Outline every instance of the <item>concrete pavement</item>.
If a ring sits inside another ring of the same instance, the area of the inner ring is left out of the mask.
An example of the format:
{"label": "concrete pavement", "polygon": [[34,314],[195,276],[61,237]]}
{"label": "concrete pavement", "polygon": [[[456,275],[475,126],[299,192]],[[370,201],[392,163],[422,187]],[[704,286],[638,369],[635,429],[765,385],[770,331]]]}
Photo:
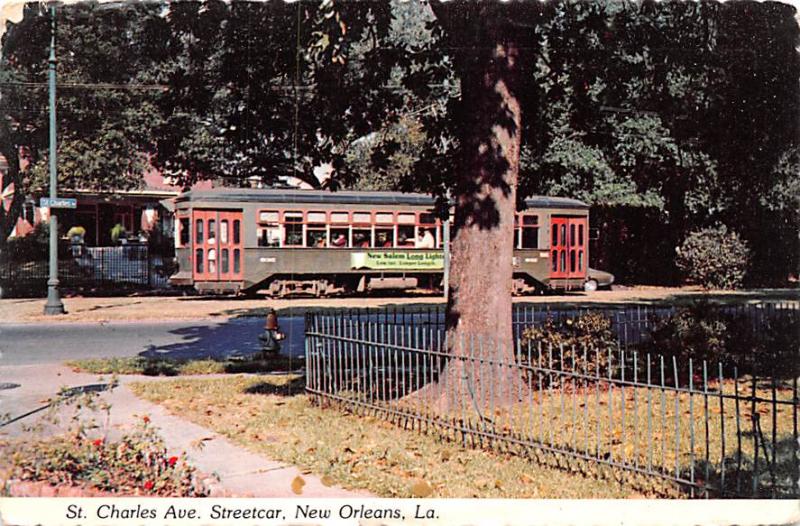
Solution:
{"label": "concrete pavement", "polygon": [[[177,455],[186,452],[190,462],[203,473],[219,477],[219,484],[213,489],[218,495],[264,497],[360,497],[371,496],[368,492],[346,490],[342,488],[325,486],[317,476],[302,473],[298,468],[268,459],[239,447],[220,435],[169,413],[162,407],[137,398],[126,385],[134,381],[162,381],[166,379],[135,376],[120,377],[120,385],[113,390],[101,392],[100,397],[112,406],[108,426],[111,435],[120,434],[138,424],[146,414],[159,431],[169,451]],[[91,385],[107,382],[109,378],[102,379],[95,375],[76,373],[61,365],[44,365],[0,366],[0,382],[19,384],[19,386],[0,390],[0,415],[10,413],[12,418],[40,408],[62,387],[73,387]],[[25,428],[47,412],[42,411],[0,428],[0,437],[25,436]],[[292,482],[299,475],[305,482],[300,495],[295,494],[291,489]],[[203,448],[195,447],[202,442]]]}

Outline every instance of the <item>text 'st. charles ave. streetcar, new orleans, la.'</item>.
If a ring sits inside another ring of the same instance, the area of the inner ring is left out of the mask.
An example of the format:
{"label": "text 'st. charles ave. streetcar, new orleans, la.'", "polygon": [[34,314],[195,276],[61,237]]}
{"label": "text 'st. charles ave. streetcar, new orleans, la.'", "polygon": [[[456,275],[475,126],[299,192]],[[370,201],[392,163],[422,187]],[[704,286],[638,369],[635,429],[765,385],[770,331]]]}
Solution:
{"label": "text 'st. charles ave. streetcar, new orleans, la.'", "polygon": [[[432,213],[434,200],[428,195],[390,192],[229,189],[185,192],[176,199],[176,252],[179,271],[171,277],[172,284],[191,286],[202,292],[253,292],[278,297],[293,295],[321,296],[381,289],[437,289],[441,287],[444,266],[442,222]],[[537,196],[526,200],[527,209],[516,215],[514,239],[514,292],[520,294],[549,289],[582,289],[588,281],[588,205],[573,199]]]}

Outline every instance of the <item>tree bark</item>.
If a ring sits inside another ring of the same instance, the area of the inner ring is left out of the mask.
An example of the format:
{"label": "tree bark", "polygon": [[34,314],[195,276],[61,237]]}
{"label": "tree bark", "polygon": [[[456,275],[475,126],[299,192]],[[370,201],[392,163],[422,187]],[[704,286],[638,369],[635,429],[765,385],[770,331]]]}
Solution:
{"label": "tree bark", "polygon": [[462,160],[453,195],[455,202],[454,233],[451,246],[451,273],[446,318],[448,352],[453,355],[440,376],[439,387],[439,408],[448,409],[465,401],[476,409],[512,401],[521,390],[519,373],[515,368],[512,321],[512,265],[514,220],[519,163],[521,124],[521,110],[518,98],[518,46],[505,19],[484,3],[463,6],[469,13],[452,13],[441,7],[448,4],[432,3],[435,13],[454,43],[463,50],[455,65],[460,77],[462,94],[460,119]]}

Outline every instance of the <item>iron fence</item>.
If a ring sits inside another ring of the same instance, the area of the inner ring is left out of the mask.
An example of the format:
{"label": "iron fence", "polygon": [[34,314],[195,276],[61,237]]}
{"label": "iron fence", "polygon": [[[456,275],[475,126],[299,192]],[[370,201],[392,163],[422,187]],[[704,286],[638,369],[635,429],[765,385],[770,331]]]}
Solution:
{"label": "iron fence", "polygon": [[798,365],[778,368],[778,363],[800,364],[798,347],[771,351],[757,358],[714,362],[661,355],[613,345],[603,348],[588,346],[556,346],[518,339],[507,349],[490,337],[477,336],[450,343],[432,315],[416,313],[415,323],[389,312],[356,315],[346,312],[306,314],[306,390],[319,405],[336,405],[353,412],[378,414],[398,424],[458,441],[463,445],[495,449],[531,457],[538,462],[597,475],[598,471],[664,495],[676,490],[692,496],[797,498],[800,475],[798,432]]}
{"label": "iron fence", "polygon": [[[132,244],[112,247],[86,247],[81,245],[62,248],[59,255],[59,278],[61,287],[68,289],[103,288],[148,288],[155,289],[167,287],[173,264],[173,258],[152,253],[147,245]],[[0,258],[0,287],[4,295],[27,296],[45,294],[47,286],[46,282],[49,277],[49,268],[47,259],[19,260],[12,258]]]}
{"label": "iron fence", "polygon": [[[586,314],[599,313],[610,321],[610,327],[620,347],[631,351],[651,341],[652,331],[664,320],[687,306],[641,305],[626,306],[599,304],[589,306],[573,307],[559,305],[515,303],[512,312],[512,328],[514,341],[523,341],[526,330],[532,327],[543,328],[549,319],[556,326],[569,319],[573,320]],[[329,309],[324,312],[328,315],[341,316],[361,322],[372,322],[383,325],[418,328],[437,331],[439,339],[445,334],[445,305],[418,305],[410,306],[384,307],[375,309],[367,308]],[[736,324],[747,324],[755,335],[770,330],[771,324],[797,320],[800,316],[800,304],[796,301],[771,301],[767,302],[706,305],[720,318]]]}

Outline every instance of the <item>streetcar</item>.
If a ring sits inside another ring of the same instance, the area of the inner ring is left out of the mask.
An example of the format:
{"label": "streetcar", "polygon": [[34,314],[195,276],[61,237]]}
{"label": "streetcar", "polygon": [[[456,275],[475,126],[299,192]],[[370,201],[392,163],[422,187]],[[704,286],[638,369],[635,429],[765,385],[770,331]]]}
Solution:
{"label": "streetcar", "polygon": [[[176,251],[178,270],[169,280],[173,285],[194,287],[200,293],[238,293],[261,294],[277,298],[298,295],[320,297],[378,290],[441,289],[444,265],[444,223],[433,214],[434,200],[431,196],[413,193],[220,188],[209,190],[192,190],[181,194],[175,199]],[[540,291],[582,289],[591,281],[588,268],[589,208],[584,202],[568,198],[537,196],[526,199],[526,209],[517,213],[515,218],[513,266],[513,293],[524,294]]]}

